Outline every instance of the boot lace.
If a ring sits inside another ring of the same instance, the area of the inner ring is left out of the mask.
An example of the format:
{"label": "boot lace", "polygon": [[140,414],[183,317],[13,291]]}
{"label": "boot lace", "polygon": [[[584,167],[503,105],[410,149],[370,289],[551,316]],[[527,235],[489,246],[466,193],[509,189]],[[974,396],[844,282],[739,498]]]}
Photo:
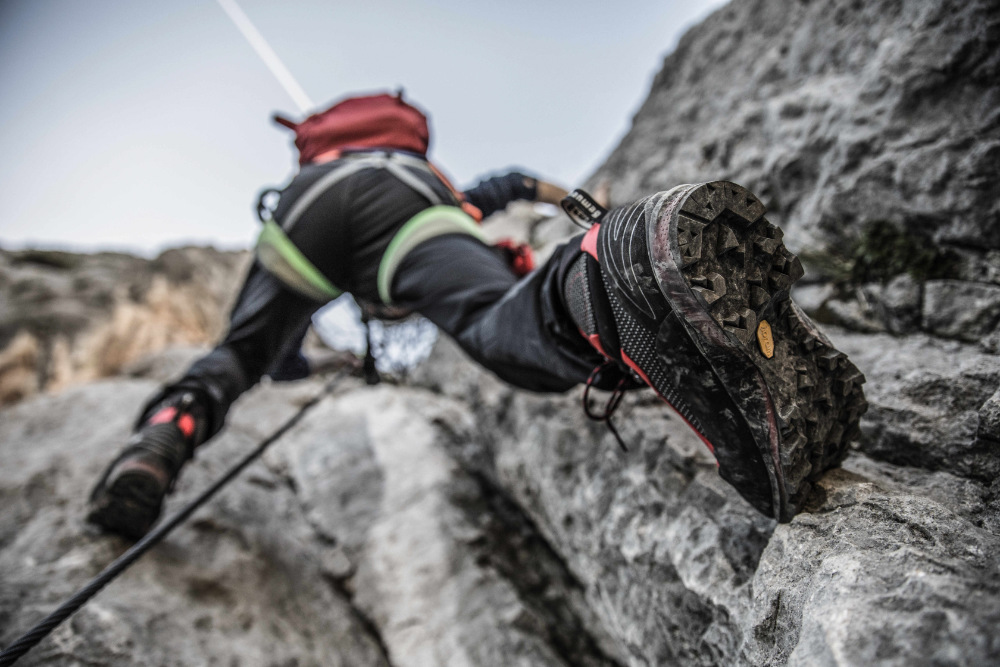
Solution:
{"label": "boot lace", "polygon": [[592,408],[590,402],[590,392],[595,381],[602,371],[613,366],[613,362],[609,361],[596,367],[590,374],[586,383],[582,399],[583,409],[588,418],[597,422],[604,422],[624,453],[629,451],[623,439],[612,421],[612,417],[619,407],[626,391],[629,376],[623,376],[619,381],[606,402],[602,412],[595,412]]}

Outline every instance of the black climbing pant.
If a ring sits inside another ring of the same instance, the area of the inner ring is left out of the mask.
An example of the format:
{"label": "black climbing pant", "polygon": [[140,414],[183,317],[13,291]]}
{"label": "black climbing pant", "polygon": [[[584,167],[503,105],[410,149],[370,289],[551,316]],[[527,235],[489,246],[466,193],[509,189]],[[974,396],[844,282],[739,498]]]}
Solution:
{"label": "black climbing pant", "polygon": [[[456,341],[471,357],[504,380],[527,390],[558,393],[584,381],[602,359],[580,334],[562,304],[562,284],[571,264],[580,254],[579,238],[560,247],[542,267],[519,280],[499,255],[486,244],[467,234],[448,234],[426,240],[404,255],[393,276],[390,293],[395,304],[420,312]],[[295,221],[286,228],[288,238],[332,284],[362,300],[377,301],[380,296],[376,284],[379,265],[396,233],[412,218],[435,203],[419,190],[433,189],[442,202],[452,195],[430,172],[415,169],[414,176],[423,179],[425,188],[413,188],[386,169],[364,168],[314,196],[309,190],[342,164],[335,162],[304,167],[283,191],[273,214],[278,225],[290,218]],[[253,264],[234,306],[227,335],[212,352],[195,362],[180,380],[168,386],[148,404],[139,422],[168,394],[186,389],[200,396],[210,420],[208,434],[219,432],[232,403],[265,375],[285,374],[288,360],[295,357],[314,313],[324,305],[291,289],[257,263]],[[497,209],[506,197],[520,196],[516,188],[506,187],[489,197],[479,196],[473,199]],[[296,218],[290,213],[305,204],[304,212]]]}
{"label": "black climbing pant", "polygon": [[[392,293],[394,303],[420,312],[451,337],[477,362],[514,386],[537,392],[561,392],[583,382],[602,359],[582,337],[563,307],[561,289],[567,269],[580,252],[578,238],[558,248],[546,264],[519,280],[497,253],[474,237],[456,234],[437,237],[418,246],[405,257],[394,279]],[[180,380],[169,385],[148,404],[147,412],[165,396],[179,390],[191,390],[202,397],[210,417],[209,435],[220,431],[231,404],[263,376],[278,371],[282,362],[296,353],[313,314],[323,305],[296,293],[255,263],[251,268],[232,311],[229,332],[214,350],[194,363]]]}

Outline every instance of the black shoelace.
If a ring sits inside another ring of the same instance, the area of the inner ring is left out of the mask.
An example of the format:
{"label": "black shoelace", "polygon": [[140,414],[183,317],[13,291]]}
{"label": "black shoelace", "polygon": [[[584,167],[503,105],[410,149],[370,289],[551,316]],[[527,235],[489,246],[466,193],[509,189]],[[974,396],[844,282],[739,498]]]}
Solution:
{"label": "black shoelace", "polygon": [[620,405],[625,393],[628,377],[624,376],[619,381],[604,406],[603,413],[597,413],[591,407],[589,397],[594,382],[602,370],[609,368],[614,362],[608,361],[594,368],[587,380],[582,400],[584,411],[587,417],[594,421],[605,423],[624,453],[629,451],[624,441],[612,421],[612,417]]}

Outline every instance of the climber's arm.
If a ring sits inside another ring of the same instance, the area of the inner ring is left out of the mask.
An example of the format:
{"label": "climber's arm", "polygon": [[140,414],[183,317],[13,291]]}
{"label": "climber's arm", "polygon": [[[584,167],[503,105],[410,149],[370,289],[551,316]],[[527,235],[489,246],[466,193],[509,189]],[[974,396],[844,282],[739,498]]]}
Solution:
{"label": "climber's arm", "polygon": [[565,190],[558,186],[518,172],[512,172],[507,174],[486,179],[463,193],[467,200],[482,211],[485,218],[503,209],[512,201],[523,200],[542,202],[557,205],[566,194]]}

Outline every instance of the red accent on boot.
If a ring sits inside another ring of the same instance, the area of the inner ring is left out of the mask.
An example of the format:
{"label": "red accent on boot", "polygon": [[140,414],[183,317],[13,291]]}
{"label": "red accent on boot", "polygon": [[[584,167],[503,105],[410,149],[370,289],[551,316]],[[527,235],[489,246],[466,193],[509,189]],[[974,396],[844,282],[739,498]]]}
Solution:
{"label": "red accent on boot", "polygon": [[192,415],[186,413],[178,415],[178,411],[176,407],[168,406],[163,408],[156,413],[147,421],[147,425],[152,425],[175,422],[179,429],[186,438],[190,438],[193,434],[196,427],[196,423]]}
{"label": "red accent on boot", "polygon": [[608,355],[601,344],[598,333],[588,335],[582,330],[578,329],[581,336],[585,339],[603,356],[608,359],[612,358]]}
{"label": "red accent on boot", "polygon": [[596,260],[598,260],[597,247],[597,237],[600,227],[600,223],[592,225],[584,236],[581,242],[581,250],[582,250],[590,255]]}
{"label": "red accent on boot", "polygon": [[190,438],[194,433],[196,426],[194,418],[189,414],[183,414],[178,419],[176,424],[186,438]]}
{"label": "red accent on boot", "polygon": [[705,444],[714,455],[715,449],[713,444],[699,431],[664,397],[656,390],[653,384],[648,377],[632,359],[622,349],[621,354],[622,359],[627,366],[637,373],[648,386],[653,389],[664,402],[673,409],[676,414],[691,428]]}
{"label": "red accent on boot", "polygon": [[147,424],[152,425],[172,422],[177,414],[177,407],[169,406],[163,408],[156,413],[148,420]]}

